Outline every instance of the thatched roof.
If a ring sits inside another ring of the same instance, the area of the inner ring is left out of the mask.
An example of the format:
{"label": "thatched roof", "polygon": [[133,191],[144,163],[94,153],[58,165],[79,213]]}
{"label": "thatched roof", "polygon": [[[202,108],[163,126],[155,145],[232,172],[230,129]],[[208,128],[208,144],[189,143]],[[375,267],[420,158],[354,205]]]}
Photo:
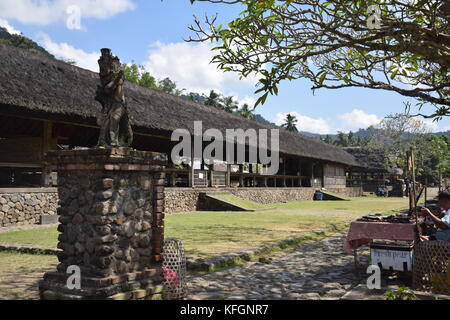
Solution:
{"label": "thatched roof", "polygon": [[[95,124],[95,118],[100,109],[100,105],[94,98],[99,79],[98,74],[90,71],[79,68],[57,60],[30,53],[4,44],[0,44],[0,105],[4,112],[24,113],[32,113],[40,117],[51,119],[61,119],[68,122]],[[163,132],[169,136],[174,129],[185,128],[193,132],[193,121],[203,121],[203,129],[216,128],[221,130],[239,128],[246,130],[250,128],[259,129],[270,129],[275,128],[238,116],[158,91],[144,88],[127,82],[124,86],[134,130],[138,132]],[[298,156],[323,160],[350,165],[357,165],[355,158],[340,148],[327,144],[319,140],[280,130],[280,152]]]}
{"label": "thatched roof", "polygon": [[370,151],[364,148],[358,147],[347,147],[343,149],[352,155],[357,161],[360,165],[360,167],[365,168],[366,171],[371,172],[386,173],[394,175],[402,175],[404,171],[399,168],[393,167],[386,167],[386,157],[381,153],[374,151]]}

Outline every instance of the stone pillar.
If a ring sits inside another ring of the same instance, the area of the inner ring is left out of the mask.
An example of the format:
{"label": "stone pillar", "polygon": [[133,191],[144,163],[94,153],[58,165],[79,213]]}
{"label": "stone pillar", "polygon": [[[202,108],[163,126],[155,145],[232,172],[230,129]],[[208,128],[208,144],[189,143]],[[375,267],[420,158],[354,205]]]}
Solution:
{"label": "stone pillar", "polygon": [[[58,247],[62,251],[58,254],[59,264],[56,272],[46,273],[39,285],[41,299],[111,299],[117,300],[142,299],[162,299],[162,252],[164,237],[164,188],[165,176],[163,172],[167,156],[163,154],[137,151],[124,148],[112,149],[94,149],[70,151],[55,151],[47,154],[47,159],[58,173],[59,213],[59,242]],[[68,278],[73,275],[66,272],[70,266],[78,267],[81,272],[81,288],[71,289],[67,286]]]}

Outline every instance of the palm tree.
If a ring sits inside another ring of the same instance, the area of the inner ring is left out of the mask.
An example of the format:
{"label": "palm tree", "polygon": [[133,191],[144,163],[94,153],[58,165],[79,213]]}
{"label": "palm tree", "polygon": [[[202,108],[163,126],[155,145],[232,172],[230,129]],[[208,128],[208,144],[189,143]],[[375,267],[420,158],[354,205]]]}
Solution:
{"label": "palm tree", "polygon": [[245,118],[253,120],[256,118],[250,109],[248,104],[244,104],[240,110],[239,109],[239,114]]}
{"label": "palm tree", "polygon": [[225,97],[222,101],[223,101],[223,110],[227,112],[232,113],[238,109],[238,105],[236,101],[234,101],[234,97],[232,96],[227,96],[229,97]]}
{"label": "palm tree", "polygon": [[280,127],[282,127],[289,131],[294,132],[298,132],[298,130],[296,124],[298,121],[296,117],[288,113],[285,119],[285,123]]}
{"label": "palm tree", "polygon": [[209,96],[204,97],[206,98],[204,104],[208,106],[211,106],[217,108],[222,109],[221,100],[221,95],[213,90],[211,90]]}

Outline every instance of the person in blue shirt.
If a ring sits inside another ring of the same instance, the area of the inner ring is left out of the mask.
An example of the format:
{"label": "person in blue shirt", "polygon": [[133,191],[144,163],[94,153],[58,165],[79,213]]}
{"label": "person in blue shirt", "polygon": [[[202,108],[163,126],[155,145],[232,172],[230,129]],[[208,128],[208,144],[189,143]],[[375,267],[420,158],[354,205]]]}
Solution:
{"label": "person in blue shirt", "polygon": [[438,229],[436,233],[436,240],[441,241],[450,242],[450,191],[442,191],[438,196],[438,200],[441,207],[445,212],[444,217],[441,218],[432,213],[428,208],[422,208],[421,213],[426,216],[430,218],[434,223]]}

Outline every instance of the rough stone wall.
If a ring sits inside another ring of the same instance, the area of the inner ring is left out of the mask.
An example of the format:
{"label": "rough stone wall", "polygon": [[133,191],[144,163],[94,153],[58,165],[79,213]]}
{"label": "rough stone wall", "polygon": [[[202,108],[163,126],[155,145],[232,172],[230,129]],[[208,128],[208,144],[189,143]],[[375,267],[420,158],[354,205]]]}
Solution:
{"label": "rough stone wall", "polygon": [[55,215],[57,210],[58,195],[55,191],[51,192],[39,192],[37,188],[35,191],[18,192],[0,193],[0,227],[6,227],[16,225],[23,225],[40,223],[41,217],[43,215]]}
{"label": "rough stone wall", "polygon": [[[165,176],[163,172],[165,161],[160,154],[136,151],[123,148],[101,150],[103,149],[52,152],[49,157],[58,172],[59,218],[59,227],[58,248],[62,250],[58,255],[57,272],[46,273],[39,286],[42,299],[145,299],[161,298],[162,272],[162,251],[164,239],[164,215],[163,210]],[[71,289],[67,287],[67,270],[74,265],[81,270],[81,288]]]}
{"label": "rough stone wall", "polygon": [[[193,211],[204,208],[205,204],[203,194],[206,192],[229,192],[244,199],[264,204],[306,200],[311,200],[315,190],[314,188],[272,188],[265,189],[261,188],[242,188],[220,189],[211,188],[205,189],[177,188],[166,188],[165,195],[165,199],[166,213],[183,212]],[[31,224],[39,223],[41,215],[46,214],[52,215],[56,213],[58,197],[57,192],[20,192],[0,194],[0,227],[16,225]],[[347,187],[349,188],[327,189],[330,191],[341,194],[348,197],[354,197],[361,196],[360,187]]]}
{"label": "rough stone wall", "polygon": [[[243,199],[256,202],[261,204],[282,203],[296,201],[312,200],[316,188],[226,188],[206,188],[199,189],[187,188],[166,188],[165,193],[165,213],[186,212],[190,212],[204,209],[204,193],[214,193],[227,192]],[[361,196],[360,188],[339,188],[337,189],[326,189],[332,192],[338,193],[348,197]]]}
{"label": "rough stone wall", "polygon": [[152,265],[151,253],[152,221],[153,187],[151,173],[135,172],[113,172],[106,174],[100,171],[89,172],[81,171],[59,172],[59,206],[58,211],[60,224],[58,228],[60,232],[58,248],[64,250],[59,258],[61,262],[57,269],[62,273],[71,265],[80,266],[84,274],[98,276],[109,276],[142,270]]}
{"label": "rough stone wall", "polygon": [[359,187],[346,187],[344,188],[327,188],[327,190],[344,196],[349,197],[358,197],[362,196],[361,188]]}

